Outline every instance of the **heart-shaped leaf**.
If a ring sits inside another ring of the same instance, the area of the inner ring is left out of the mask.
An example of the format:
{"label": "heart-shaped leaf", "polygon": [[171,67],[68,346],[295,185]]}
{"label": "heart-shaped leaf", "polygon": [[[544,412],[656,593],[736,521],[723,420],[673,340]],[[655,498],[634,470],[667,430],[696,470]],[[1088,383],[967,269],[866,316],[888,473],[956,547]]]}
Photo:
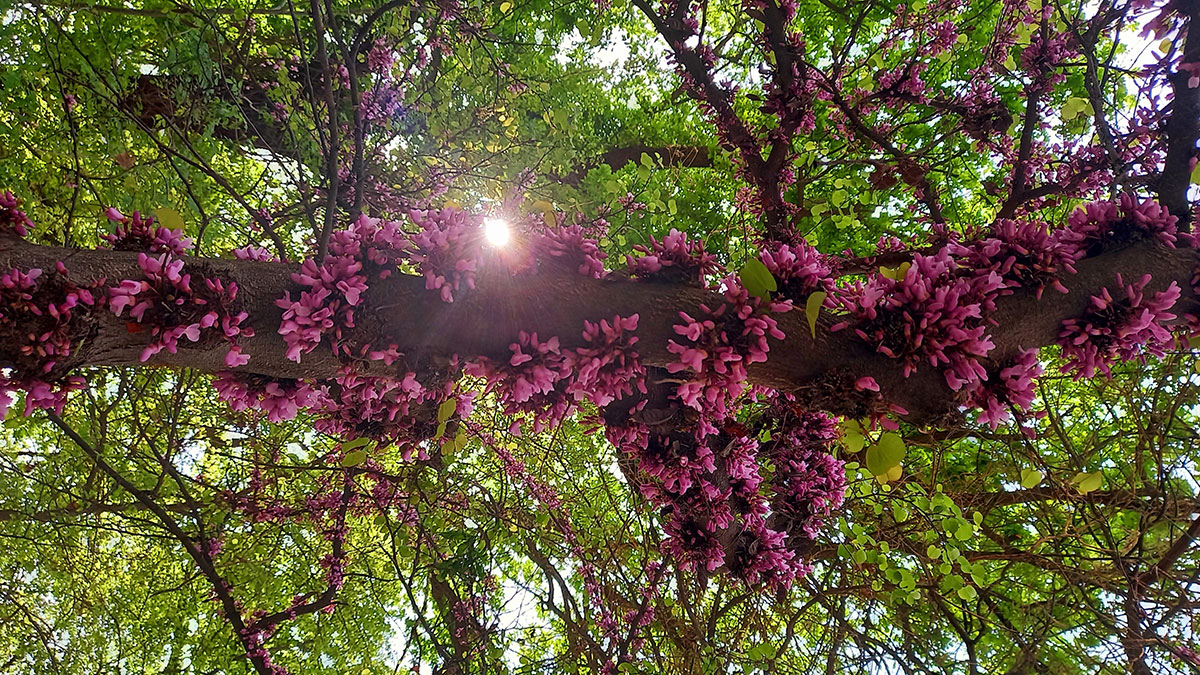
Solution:
{"label": "heart-shaped leaf", "polygon": [[1042,472],[1035,469],[1024,469],[1021,471],[1020,486],[1027,489],[1033,488],[1043,480],[1044,476]]}
{"label": "heart-shaped leaf", "polygon": [[815,334],[816,324],[820,310],[827,296],[826,292],[818,291],[810,294],[807,299],[805,312],[812,336],[815,340]]}
{"label": "heart-shaped leaf", "polygon": [[751,295],[766,299],[770,293],[777,290],[777,282],[767,267],[758,258],[750,258],[743,266],[739,273],[739,278],[742,284]]}

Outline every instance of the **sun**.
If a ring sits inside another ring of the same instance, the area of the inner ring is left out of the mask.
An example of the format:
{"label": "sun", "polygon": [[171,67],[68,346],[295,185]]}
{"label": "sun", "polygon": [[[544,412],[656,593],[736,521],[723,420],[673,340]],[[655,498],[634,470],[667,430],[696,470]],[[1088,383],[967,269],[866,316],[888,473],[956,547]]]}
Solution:
{"label": "sun", "polygon": [[489,244],[495,247],[502,247],[508,244],[511,238],[511,234],[509,225],[506,221],[496,218],[486,218],[483,225],[485,238]]}

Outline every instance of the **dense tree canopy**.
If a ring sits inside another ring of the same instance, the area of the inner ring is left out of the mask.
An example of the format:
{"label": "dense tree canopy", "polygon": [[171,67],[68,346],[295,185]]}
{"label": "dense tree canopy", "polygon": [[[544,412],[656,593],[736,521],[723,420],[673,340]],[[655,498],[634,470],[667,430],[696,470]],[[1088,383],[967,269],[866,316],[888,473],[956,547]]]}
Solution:
{"label": "dense tree canopy", "polygon": [[1200,672],[1200,502],[1195,444],[1200,437],[1200,366],[1191,345],[1200,328],[1193,183],[1200,182],[1200,0],[1024,0],[462,1],[98,2],[0,2],[0,409],[0,671],[26,673],[767,672],[1072,673]]}

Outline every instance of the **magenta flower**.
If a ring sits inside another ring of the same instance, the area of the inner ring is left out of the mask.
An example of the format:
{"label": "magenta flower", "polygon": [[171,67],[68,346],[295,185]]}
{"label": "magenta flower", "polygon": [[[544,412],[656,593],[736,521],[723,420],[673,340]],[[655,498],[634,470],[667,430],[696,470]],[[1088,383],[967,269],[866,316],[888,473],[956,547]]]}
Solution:
{"label": "magenta flower", "polygon": [[163,350],[176,354],[181,338],[193,343],[222,339],[230,344],[230,350],[226,356],[226,364],[232,367],[245,364],[249,357],[237,345],[239,337],[252,337],[254,332],[246,323],[249,314],[241,310],[237,298],[237,283],[226,283],[215,277],[205,279],[203,286],[192,288],[191,274],[184,272],[185,263],[166,252],[155,258],[139,252],[138,261],[144,275],[141,280],[127,279],[108,289],[109,309],[119,317],[128,309],[132,323],[149,329],[151,340],[143,349],[139,359],[145,361]]}
{"label": "magenta flower", "polygon": [[15,235],[21,237],[27,236],[33,224],[25,212],[20,209],[21,201],[15,197],[11,191],[6,191],[0,195],[0,229],[9,227]]}
{"label": "magenta flower", "polygon": [[144,216],[135,211],[132,217],[126,217],[115,208],[109,207],[105,212],[106,217],[117,225],[114,233],[101,235],[115,250],[128,251],[136,251],[157,254],[183,255],[192,245],[192,241],[183,236],[182,230],[155,226],[153,216]]}
{"label": "magenta flower", "polygon": [[703,242],[697,239],[689,240],[686,233],[671,228],[667,236],[660,241],[651,236],[649,245],[634,245],[634,249],[644,255],[625,257],[631,276],[651,280],[656,278],[704,285],[706,275],[718,272],[720,268],[716,261],[715,257],[705,251]]}
{"label": "magenta flower", "polygon": [[1118,294],[1115,298],[1105,287],[1098,296],[1092,296],[1087,314],[1080,318],[1063,321],[1059,341],[1066,363],[1061,370],[1073,373],[1075,379],[1094,376],[1098,370],[1107,376],[1111,374],[1110,365],[1119,360],[1143,360],[1148,353],[1161,358],[1174,342],[1167,326],[1177,318],[1170,310],[1182,294],[1175,281],[1165,290],[1149,295],[1144,290],[1151,280],[1150,274],[1128,285],[1117,273]]}

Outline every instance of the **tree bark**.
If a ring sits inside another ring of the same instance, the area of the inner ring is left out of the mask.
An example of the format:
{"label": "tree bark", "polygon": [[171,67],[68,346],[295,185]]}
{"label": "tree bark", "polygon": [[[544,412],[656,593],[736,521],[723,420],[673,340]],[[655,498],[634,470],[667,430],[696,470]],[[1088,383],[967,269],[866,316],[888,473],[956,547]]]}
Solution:
{"label": "tree bark", "polygon": [[[571,276],[506,276],[483,272],[474,291],[464,293],[452,303],[443,303],[436,292],[425,291],[423,278],[399,274],[372,284],[356,316],[358,324],[350,335],[351,344],[396,345],[411,366],[450,356],[507,359],[519,331],[537,332],[542,339],[558,335],[564,347],[581,346],[583,322],[639,314],[637,351],[645,365],[663,367],[677,359],[666,350],[680,311],[695,313],[702,303],[714,308],[723,301],[718,293],[680,284],[591,279]],[[830,332],[833,317],[823,310],[813,337],[802,310],[776,315],[787,339],[772,340],[768,361],[750,367],[750,382],[790,391],[838,378],[871,376],[879,383],[884,399],[907,409],[911,422],[928,422],[954,409],[954,396],[938,369],[925,365],[905,379],[899,362],[876,352],[848,331]],[[1062,320],[1085,313],[1090,296],[1106,286],[1115,288],[1117,272],[1128,282],[1150,273],[1153,277],[1147,292],[1163,290],[1174,280],[1184,289],[1174,313],[1196,312],[1196,297],[1189,282],[1197,263],[1194,249],[1169,249],[1148,240],[1077,262],[1078,273],[1062,278],[1068,295],[1047,289],[1040,300],[1024,289],[999,300],[994,316],[992,359],[997,365],[1020,350],[1054,343]],[[343,366],[324,344],[295,363],[285,358],[285,345],[277,331],[283,311],[274,303],[289,291],[295,299],[302,288],[289,277],[299,267],[293,264],[206,258],[185,258],[196,275],[198,265],[237,282],[241,302],[257,335],[240,342],[250,361],[241,371],[278,377],[319,378],[335,376]],[[225,343],[204,347],[181,346],[177,354],[161,352],[142,365],[138,357],[149,336],[128,331],[126,321],[101,310],[98,334],[89,344],[79,346],[76,366],[163,366],[213,372],[224,370]],[[104,278],[111,284],[142,277],[135,253],[57,248],[9,240],[0,243],[0,268],[51,268],[62,260],[76,284]],[[378,374],[389,372],[380,363],[369,366]],[[11,361],[0,344],[0,363]]]}

